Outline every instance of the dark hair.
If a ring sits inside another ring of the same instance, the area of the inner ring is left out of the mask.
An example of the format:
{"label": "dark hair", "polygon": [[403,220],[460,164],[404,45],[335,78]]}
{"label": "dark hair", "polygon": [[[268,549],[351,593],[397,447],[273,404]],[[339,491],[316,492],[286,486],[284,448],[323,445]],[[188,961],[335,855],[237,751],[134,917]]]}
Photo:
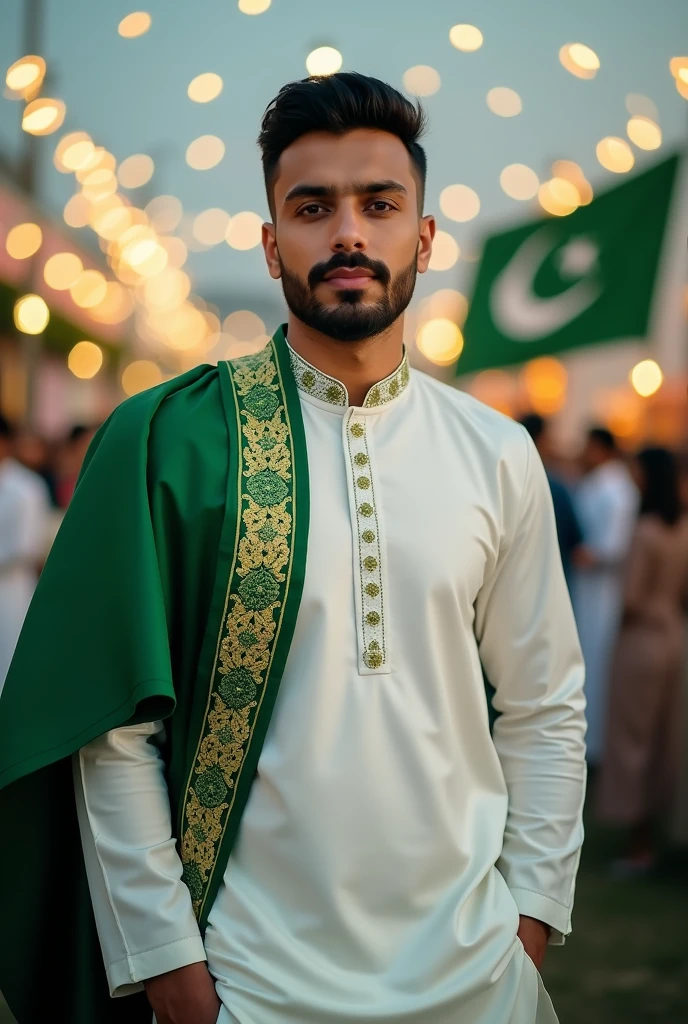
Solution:
{"label": "dark hair", "polygon": [[5,416],[0,413],[0,437],[11,441],[15,435],[15,431],[11,423]]}
{"label": "dark hair", "polygon": [[415,105],[390,85],[377,79],[353,72],[342,72],[327,76],[315,76],[286,84],[268,106],[263,116],[258,142],[261,150],[266,189],[270,208],[274,215],[272,191],[280,156],[292,144],[308,132],[321,131],[342,135],[356,129],[368,128],[388,132],[398,137],[407,149],[420,180],[419,207],[422,212],[427,166],[426,155],[419,141],[426,127],[426,115],[420,104]]}
{"label": "dark hair", "polygon": [[591,428],[588,433],[589,440],[596,442],[606,450],[610,454],[617,452],[617,445],[613,434],[607,428],[595,426]]}
{"label": "dark hair", "polygon": [[84,435],[90,432],[90,428],[83,424],[75,424],[69,430],[66,438],[67,444],[73,444],[80,440]]}
{"label": "dark hair", "polygon": [[648,447],[638,453],[636,457],[642,470],[643,478],[643,491],[640,510],[640,514],[653,514],[659,517],[668,525],[674,525],[681,515],[681,506],[679,484],[678,462],[672,451],[659,447]]}
{"label": "dark hair", "polygon": [[546,427],[546,421],[542,416],[536,413],[530,413],[523,416],[520,422],[535,443],[540,439]]}

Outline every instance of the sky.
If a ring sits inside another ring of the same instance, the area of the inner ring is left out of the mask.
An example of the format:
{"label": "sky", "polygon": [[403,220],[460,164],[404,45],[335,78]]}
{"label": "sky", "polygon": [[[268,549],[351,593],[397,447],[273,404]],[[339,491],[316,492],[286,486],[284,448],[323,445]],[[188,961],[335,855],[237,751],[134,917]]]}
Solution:
{"label": "sky", "polygon": [[[676,93],[668,59],[688,51],[688,4],[683,0],[579,0],[573,5],[547,0],[415,0],[274,0],[266,13],[251,17],[239,12],[236,0],[142,0],[139,8],[120,0],[46,0],[41,53],[49,63],[50,85],[44,92],[64,99],[68,111],[63,131],[84,130],[121,160],[134,153],[148,153],[156,162],[156,172],[144,195],[175,194],[192,216],[210,207],[267,214],[256,136],[264,108],[285,82],[306,76],[305,57],[315,46],[333,45],[343,54],[343,69],[375,75],[403,89],[402,74],[412,65],[429,64],[440,73],[441,89],[424,100],[431,124],[425,141],[429,165],[426,211],[438,214],[438,226],[454,236],[465,254],[479,252],[481,238],[505,225],[531,218],[537,208],[506,197],[499,185],[500,170],[514,162],[528,164],[544,180],[556,158],[577,160],[596,190],[617,184],[620,178],[600,166],[594,153],[597,142],[606,135],[625,136],[627,93],[643,93],[656,103],[664,140],[659,152],[636,152],[636,170],[649,165],[685,143],[688,103]],[[239,253],[223,243],[207,252],[190,254],[188,267],[197,293],[229,310],[249,306],[253,296],[278,298],[279,286],[268,278],[261,248]],[[60,134],[41,139],[40,196],[46,209],[58,218],[73,189],[73,176],[57,173],[51,155]],[[470,186],[481,197],[480,215],[464,225],[449,220],[438,211],[440,190],[456,182]],[[0,65],[4,68],[23,55],[21,32],[22,0],[2,0],[0,7]],[[602,67],[592,81],[579,80],[564,69],[557,58],[561,45],[581,41],[596,50]],[[184,162],[187,144],[202,134],[218,134],[226,144],[225,160],[210,171],[194,171]],[[430,272],[418,282],[417,297],[447,286],[469,292],[476,264],[462,258],[450,271]],[[21,146],[20,105],[0,98],[0,152],[15,159]],[[524,111],[513,119],[498,117],[487,108],[486,93],[494,86],[508,86],[520,94]],[[188,83],[207,70],[221,75],[225,84],[219,99],[205,105],[187,98]],[[484,46],[475,53],[460,53],[449,42],[449,29],[457,23],[475,24],[484,34]],[[141,38],[126,41],[116,32],[120,19],[138,8],[152,15],[152,28]],[[79,233],[82,244],[94,244],[94,235],[87,227]]]}

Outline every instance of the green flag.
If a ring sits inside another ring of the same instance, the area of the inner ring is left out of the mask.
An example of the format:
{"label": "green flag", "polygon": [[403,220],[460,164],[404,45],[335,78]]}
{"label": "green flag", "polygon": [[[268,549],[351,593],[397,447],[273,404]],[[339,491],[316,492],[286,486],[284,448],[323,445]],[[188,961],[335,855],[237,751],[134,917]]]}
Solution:
{"label": "green flag", "polygon": [[585,345],[646,336],[655,279],[679,157],[674,156],[596,198],[567,217],[540,219],[487,239],[465,328],[465,347],[456,367],[458,374],[521,363],[535,357]]}

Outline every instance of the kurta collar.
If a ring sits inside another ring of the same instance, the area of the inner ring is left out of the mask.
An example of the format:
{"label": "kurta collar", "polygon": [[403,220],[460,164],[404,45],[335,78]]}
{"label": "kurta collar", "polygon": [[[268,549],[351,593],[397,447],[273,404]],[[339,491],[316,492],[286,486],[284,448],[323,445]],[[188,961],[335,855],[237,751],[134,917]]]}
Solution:
{"label": "kurta collar", "polygon": [[[286,334],[286,328],[282,328],[287,345],[292,369],[297,387],[302,394],[330,406],[345,410],[351,406],[346,387],[337,379],[323,372],[299,355],[289,344]],[[391,404],[400,398],[410,384],[410,369],[405,349],[402,361],[393,372],[381,381],[370,388],[366,395],[361,408],[371,410]]]}

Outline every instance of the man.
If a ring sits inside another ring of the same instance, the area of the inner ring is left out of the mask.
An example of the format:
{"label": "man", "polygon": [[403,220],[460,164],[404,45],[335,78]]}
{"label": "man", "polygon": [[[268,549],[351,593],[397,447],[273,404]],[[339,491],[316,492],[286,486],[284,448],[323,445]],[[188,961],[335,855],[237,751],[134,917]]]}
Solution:
{"label": "man", "polygon": [[543,417],[534,412],[523,417],[521,423],[533,440],[544,465],[551,492],[562,564],[567,582],[570,586],[573,557],[583,542],[582,531],[569,489],[552,467],[553,451],[549,425]]}
{"label": "man", "polygon": [[588,725],[587,747],[589,764],[597,766],[602,759],[609,670],[612,653],[617,634],[621,609],[622,575],[637,515],[639,496],[630,474],[620,457],[613,435],[603,427],[592,427],[581,457],[585,473],[574,497],[586,542],[576,559],[577,566],[573,586],[573,600],[586,669],[585,687]]}
{"label": "man", "polygon": [[[143,987],[160,1024],[353,1024],[358,1021],[413,1024],[546,1024],[557,1019],[534,966],[568,931],[579,848],[584,777],[582,664],[560,561],[546,477],[523,429],[464,395],[410,370],[402,346],[402,319],[419,273],[428,267],[436,222],[423,214],[422,114],[389,85],[349,73],[286,85],[265,113],[260,140],[271,216],[263,237],[269,275],[282,281],[290,322],[261,354],[197,370],[124,404],[94,445],[66,521],[50,580],[56,593],[61,557],[107,552],[71,581],[90,591],[69,649],[55,641],[49,663],[66,694],[48,688],[47,710],[57,716],[69,691],[70,719],[60,731],[31,728],[12,747],[30,768],[76,752],[74,778],[86,873],[113,1002],[99,1002],[100,1019],[131,1021]],[[49,620],[47,578],[13,671],[14,680],[35,672],[28,639]],[[52,912],[73,915],[80,861],[73,847]],[[480,659],[495,687],[499,721],[490,737]],[[76,956],[62,918],[62,961],[56,984]],[[33,844],[44,841],[46,829],[34,802],[28,828]],[[105,510],[83,543],[88,503]],[[51,805],[66,804],[67,774],[62,768]],[[38,798],[23,778],[7,787],[26,800]],[[83,994],[69,1003],[70,1020],[85,1020]],[[117,484],[116,516],[107,511]]]}
{"label": "man", "polygon": [[39,565],[45,554],[48,526],[48,492],[43,482],[37,475],[17,461],[14,456],[14,432],[9,422],[0,414],[0,691],[1,693],[25,615],[35,588]]}

